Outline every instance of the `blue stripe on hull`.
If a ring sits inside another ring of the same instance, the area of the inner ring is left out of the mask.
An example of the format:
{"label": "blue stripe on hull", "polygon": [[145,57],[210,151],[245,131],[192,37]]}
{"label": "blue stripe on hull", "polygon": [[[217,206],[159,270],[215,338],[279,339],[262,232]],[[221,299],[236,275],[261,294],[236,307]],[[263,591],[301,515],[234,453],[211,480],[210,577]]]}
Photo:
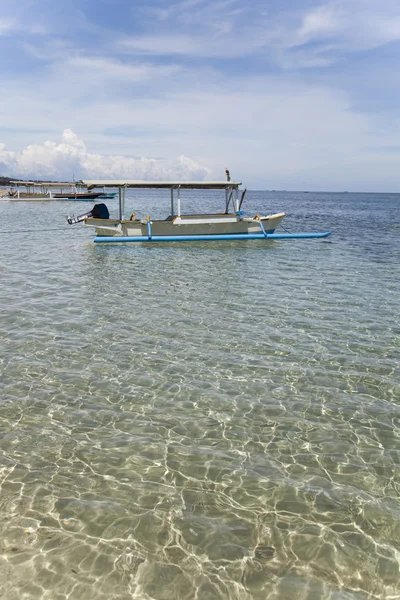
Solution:
{"label": "blue stripe on hull", "polygon": [[221,234],[199,235],[190,235],[162,236],[152,235],[151,238],[143,236],[94,236],[94,243],[114,243],[137,242],[171,242],[194,241],[216,241],[268,239],[276,240],[285,239],[301,239],[324,238],[329,236],[332,232],[324,232],[322,233],[293,233],[295,234],[284,233],[280,234],[270,233],[265,234],[261,233],[239,234]]}

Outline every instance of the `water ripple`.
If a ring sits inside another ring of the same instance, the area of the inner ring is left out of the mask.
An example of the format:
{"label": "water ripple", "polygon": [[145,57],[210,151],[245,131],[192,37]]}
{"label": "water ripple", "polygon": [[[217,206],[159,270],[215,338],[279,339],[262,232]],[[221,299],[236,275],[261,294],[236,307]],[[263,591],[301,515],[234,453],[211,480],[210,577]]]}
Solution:
{"label": "water ripple", "polygon": [[[259,203],[268,201],[271,210],[287,210],[289,229],[336,228],[338,217],[343,228],[330,242],[195,244],[95,248],[84,229],[49,230],[71,210],[65,202],[42,205],[2,203],[5,229],[28,211],[39,230],[31,236],[15,233],[15,244],[4,245],[1,316],[0,485],[0,595],[8,599],[95,600],[219,600],[310,599],[352,600],[393,599],[399,597],[400,532],[399,475],[400,454],[398,269],[399,244],[390,234],[398,219],[397,196],[382,197],[380,214],[387,211],[386,234],[372,243],[371,216],[375,200],[367,195],[328,196],[277,194],[248,193],[249,210],[259,210]],[[150,196],[151,212],[159,210]]]}

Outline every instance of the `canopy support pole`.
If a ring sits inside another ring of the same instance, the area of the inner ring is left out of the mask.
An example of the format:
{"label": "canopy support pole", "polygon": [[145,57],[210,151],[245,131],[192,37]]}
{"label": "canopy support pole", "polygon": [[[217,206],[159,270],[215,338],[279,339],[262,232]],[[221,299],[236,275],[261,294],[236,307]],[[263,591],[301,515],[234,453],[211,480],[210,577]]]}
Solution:
{"label": "canopy support pole", "polygon": [[119,204],[119,220],[122,220],[122,191],[121,187],[118,188]]}
{"label": "canopy support pole", "polygon": [[171,186],[171,216],[174,217],[174,196],[173,189]]}
{"label": "canopy support pole", "polygon": [[181,212],[180,195],[180,184],[178,187],[178,194],[177,211],[177,216],[179,217],[181,216]]}

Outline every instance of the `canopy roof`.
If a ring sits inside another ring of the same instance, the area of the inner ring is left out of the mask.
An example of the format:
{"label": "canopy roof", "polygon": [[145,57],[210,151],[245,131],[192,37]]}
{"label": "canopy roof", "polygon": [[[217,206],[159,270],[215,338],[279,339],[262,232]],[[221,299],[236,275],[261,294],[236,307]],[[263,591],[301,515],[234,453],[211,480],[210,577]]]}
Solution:
{"label": "canopy roof", "polygon": [[35,186],[54,187],[58,188],[63,187],[67,187],[74,186],[76,182],[51,182],[29,181],[13,181],[12,179],[11,183],[12,185],[31,186]]}
{"label": "canopy roof", "polygon": [[241,182],[224,181],[215,181],[211,182],[203,181],[153,181],[131,180],[84,180],[78,183],[85,185],[89,189],[97,187],[102,187],[115,188],[119,187],[149,189],[172,189],[176,188],[187,189],[225,189],[238,188],[241,184]]}
{"label": "canopy roof", "polygon": [[[25,181],[14,181],[12,180],[9,182],[13,185],[30,185],[28,186],[36,185],[36,183],[35,182]],[[38,185],[40,185],[39,183]]]}

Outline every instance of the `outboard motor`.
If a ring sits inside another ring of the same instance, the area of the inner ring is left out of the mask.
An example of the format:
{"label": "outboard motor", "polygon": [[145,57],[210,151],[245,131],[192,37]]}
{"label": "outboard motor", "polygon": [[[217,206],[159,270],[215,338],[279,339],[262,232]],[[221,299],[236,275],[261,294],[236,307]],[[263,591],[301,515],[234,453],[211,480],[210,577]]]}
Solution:
{"label": "outboard motor", "polygon": [[88,218],[109,219],[109,213],[108,209],[106,205],[102,203],[103,204],[95,204],[92,209],[92,210],[76,217],[74,216],[67,216],[67,221],[69,224],[73,224],[84,221],[87,217]]}

